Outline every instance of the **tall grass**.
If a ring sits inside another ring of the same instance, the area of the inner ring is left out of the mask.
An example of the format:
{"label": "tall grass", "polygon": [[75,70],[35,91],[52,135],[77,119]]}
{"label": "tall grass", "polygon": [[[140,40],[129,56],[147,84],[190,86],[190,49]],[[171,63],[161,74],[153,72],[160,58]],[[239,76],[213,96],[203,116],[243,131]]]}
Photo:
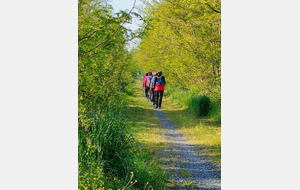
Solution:
{"label": "tall grass", "polygon": [[215,122],[219,124],[221,124],[221,97],[213,97],[212,100],[212,102],[209,115],[210,115],[210,116],[213,120]]}
{"label": "tall grass", "polygon": [[91,113],[91,119],[89,119],[87,125],[79,128],[79,161],[83,166],[87,168],[91,167],[90,162],[103,162],[103,168],[105,172],[109,171],[115,173],[119,170],[119,175],[126,173],[124,164],[122,160],[127,154],[127,152],[130,147],[130,141],[135,141],[127,132],[125,123],[116,107],[111,107],[111,105],[104,110],[100,110],[95,113]]}
{"label": "tall grass", "polygon": [[146,151],[142,151],[138,141],[136,141],[127,128],[128,126],[125,121],[125,118],[122,112],[122,104],[109,103],[107,107],[99,110],[95,112],[91,112],[84,117],[86,118],[78,118],[81,120],[78,133],[78,161],[79,165],[78,186],[83,189],[92,189],[105,187],[105,189],[143,189],[147,184],[153,187],[162,187],[164,183],[164,171],[160,169],[157,162],[152,160],[150,154]]}
{"label": "tall grass", "polygon": [[187,106],[189,101],[191,97],[195,95],[195,92],[184,90],[178,89],[180,88],[173,87],[169,85],[166,85],[166,90],[165,88],[164,96],[167,96],[171,98],[171,100],[183,106]]}

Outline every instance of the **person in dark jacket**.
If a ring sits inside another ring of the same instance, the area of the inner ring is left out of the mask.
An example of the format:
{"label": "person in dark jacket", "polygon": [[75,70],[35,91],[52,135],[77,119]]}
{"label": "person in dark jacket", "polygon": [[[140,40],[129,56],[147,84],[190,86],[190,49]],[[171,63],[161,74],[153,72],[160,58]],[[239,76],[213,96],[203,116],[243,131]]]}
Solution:
{"label": "person in dark jacket", "polygon": [[165,77],[163,75],[162,77],[162,72],[160,69],[157,73],[157,77],[155,77],[153,81],[154,85],[154,92],[155,100],[154,107],[160,109],[161,109],[162,100],[165,87],[166,83]]}
{"label": "person in dark jacket", "polygon": [[154,85],[153,81],[156,76],[157,78],[157,72],[153,71],[153,75],[151,79],[149,88],[150,92],[150,102],[151,100],[153,106],[154,103],[154,98],[155,100],[154,96],[155,98],[154,93]]}

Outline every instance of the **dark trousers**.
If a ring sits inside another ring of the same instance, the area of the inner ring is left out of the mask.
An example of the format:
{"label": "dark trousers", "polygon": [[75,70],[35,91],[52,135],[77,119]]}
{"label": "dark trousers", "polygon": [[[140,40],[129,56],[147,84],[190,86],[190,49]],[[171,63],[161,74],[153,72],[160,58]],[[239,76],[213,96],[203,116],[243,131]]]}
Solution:
{"label": "dark trousers", "polygon": [[155,107],[161,107],[163,95],[164,91],[154,91],[155,101],[155,103],[153,103],[157,106]]}
{"label": "dark trousers", "polygon": [[149,98],[148,94],[149,88],[148,86],[145,86],[145,97]]}
{"label": "dark trousers", "polygon": [[154,91],[150,89],[150,101],[153,102],[154,102]]}

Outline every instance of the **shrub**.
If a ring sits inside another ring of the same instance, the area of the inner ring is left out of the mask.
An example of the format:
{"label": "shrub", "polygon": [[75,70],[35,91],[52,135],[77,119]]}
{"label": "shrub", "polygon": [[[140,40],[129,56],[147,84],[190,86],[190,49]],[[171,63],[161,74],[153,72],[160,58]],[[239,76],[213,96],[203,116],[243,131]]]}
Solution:
{"label": "shrub", "polygon": [[199,100],[199,116],[204,116],[208,115],[210,107],[211,102],[209,97],[204,95],[200,97]]}
{"label": "shrub", "polygon": [[209,112],[211,104],[210,98],[208,96],[204,95],[200,96],[192,96],[188,102],[188,109],[192,111],[195,115],[199,117],[202,116],[207,116]]}

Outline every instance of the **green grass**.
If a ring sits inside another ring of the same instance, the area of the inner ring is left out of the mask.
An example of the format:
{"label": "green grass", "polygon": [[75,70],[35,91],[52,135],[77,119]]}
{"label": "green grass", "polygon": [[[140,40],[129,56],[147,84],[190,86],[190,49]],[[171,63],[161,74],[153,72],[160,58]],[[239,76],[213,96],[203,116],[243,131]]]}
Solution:
{"label": "green grass", "polygon": [[180,105],[170,98],[170,91],[168,95],[163,98],[162,108],[168,120],[170,120],[177,126],[179,131],[183,133],[185,138],[189,140],[190,143],[195,145],[200,148],[201,153],[208,159],[213,161],[219,168],[221,171],[221,124],[215,122],[213,118],[208,116],[199,118],[192,113],[188,111],[186,106]]}

